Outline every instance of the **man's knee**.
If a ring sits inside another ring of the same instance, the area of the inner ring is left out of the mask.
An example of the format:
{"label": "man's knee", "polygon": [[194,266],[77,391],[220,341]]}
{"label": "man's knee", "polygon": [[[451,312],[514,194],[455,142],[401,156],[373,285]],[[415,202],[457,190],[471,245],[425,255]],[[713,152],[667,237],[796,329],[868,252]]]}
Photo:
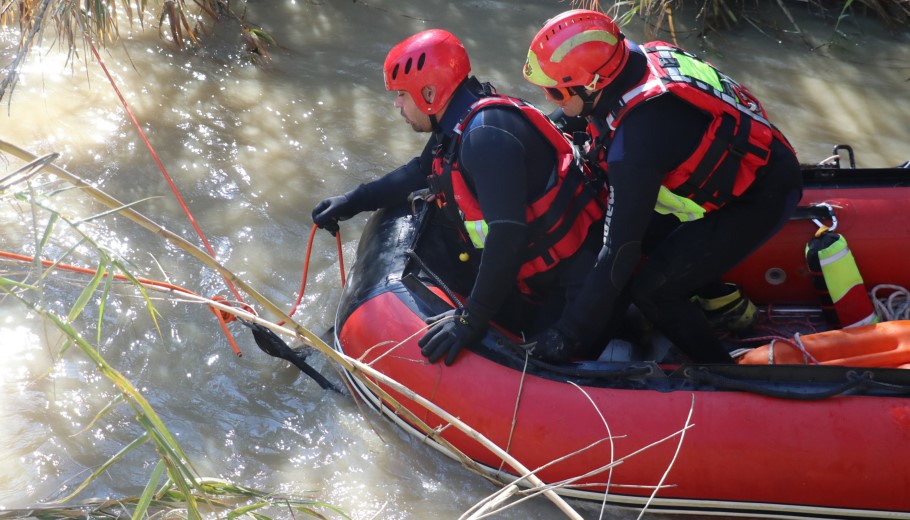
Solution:
{"label": "man's knee", "polygon": [[629,286],[630,297],[633,303],[646,315],[659,306],[659,303],[664,297],[666,285],[666,278],[662,273],[644,270],[638,273],[632,280]]}

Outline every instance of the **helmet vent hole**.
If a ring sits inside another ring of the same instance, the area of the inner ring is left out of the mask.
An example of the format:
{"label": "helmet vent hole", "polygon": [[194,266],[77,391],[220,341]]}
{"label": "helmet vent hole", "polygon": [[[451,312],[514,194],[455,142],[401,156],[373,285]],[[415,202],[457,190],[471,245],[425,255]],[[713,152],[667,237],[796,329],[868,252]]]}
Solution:
{"label": "helmet vent hole", "polygon": [[391,76],[393,80],[397,78],[398,73],[400,64],[396,64],[393,69],[392,72]]}
{"label": "helmet vent hole", "polygon": [[410,58],[409,57],[405,64],[404,74],[409,74],[412,64],[412,59]]}
{"label": "helmet vent hole", "polygon": [[426,55],[426,53],[421,53],[420,57],[418,58],[417,69],[418,70],[422,70],[425,61]]}

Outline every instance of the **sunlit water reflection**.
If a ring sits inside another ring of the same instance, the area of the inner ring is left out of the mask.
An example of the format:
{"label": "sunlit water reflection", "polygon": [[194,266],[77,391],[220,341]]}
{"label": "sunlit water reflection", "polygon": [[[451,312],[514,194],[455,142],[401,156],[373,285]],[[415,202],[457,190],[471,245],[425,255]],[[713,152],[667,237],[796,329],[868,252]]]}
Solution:
{"label": "sunlit water reflection", "polygon": [[[506,91],[545,105],[542,96],[519,77],[528,41],[545,19],[567,6],[558,1],[460,2],[375,0],[370,2],[278,2],[249,5],[248,16],[279,39],[270,64],[260,68],[241,57],[241,44],[229,28],[220,28],[203,51],[179,51],[160,41],[155,30],[123,30],[124,42],[102,51],[104,63],[202,230],[223,263],[268,298],[288,308],[297,296],[314,203],[385,173],[418,152],[426,138],[403,125],[381,80],[381,64],[389,47],[415,31],[442,26],[461,36],[471,55],[475,74]],[[142,392],[183,446],[198,472],[261,489],[318,499],[342,507],[354,518],[455,518],[496,488],[343,397],[327,393],[284,363],[259,352],[245,328],[231,325],[245,356],[236,358],[208,308],[149,294],[159,314],[153,319],[144,298],[129,286],[118,284],[99,309],[100,291],[85,308],[83,335]],[[910,159],[909,44],[907,35],[886,35],[877,21],[847,20],[839,45],[811,50],[797,36],[773,29],[789,27],[784,17],[765,8],[762,33],[750,26],[700,40],[678,15],[675,21],[680,44],[707,55],[715,64],[752,88],[807,162],[824,159],[839,142],[853,145],[860,166],[892,166]],[[10,296],[0,296],[0,508],[23,508],[63,496],[142,432],[125,405],[97,418],[118,393],[62,334]],[[97,62],[67,61],[65,53],[52,46],[33,54],[0,121],[0,138],[39,154],[59,151],[61,165],[193,243],[200,243],[165,179]],[[83,242],[68,260],[92,268],[103,264],[96,247],[138,276],[173,282],[203,295],[232,297],[220,276],[163,239],[123,218],[107,216],[78,226],[97,246]],[[42,246],[49,213],[6,195],[0,201],[0,250],[58,258],[82,238],[61,219],[52,226],[53,240]],[[322,232],[316,237],[305,298],[295,317],[317,334],[328,330],[341,289],[334,239]],[[107,470],[79,497],[139,495],[156,458],[148,445]],[[66,317],[89,278],[69,273],[49,275],[40,306]],[[41,202],[69,219],[85,218],[108,210],[72,189]],[[504,513],[499,518],[555,518],[560,514],[541,498]],[[343,225],[343,255],[350,264],[365,215]],[[38,284],[41,273],[26,265],[4,262],[0,266],[5,277]],[[823,42],[832,30],[818,18],[797,12],[801,27]],[[33,193],[44,194],[64,185],[45,177],[34,180]],[[0,59],[9,61],[15,40],[4,31]],[[631,38],[644,42],[642,23],[625,28]],[[316,355],[315,366],[335,380],[339,376]],[[22,164],[7,158],[0,171],[12,171]],[[610,518],[635,518],[633,513],[609,511]]]}

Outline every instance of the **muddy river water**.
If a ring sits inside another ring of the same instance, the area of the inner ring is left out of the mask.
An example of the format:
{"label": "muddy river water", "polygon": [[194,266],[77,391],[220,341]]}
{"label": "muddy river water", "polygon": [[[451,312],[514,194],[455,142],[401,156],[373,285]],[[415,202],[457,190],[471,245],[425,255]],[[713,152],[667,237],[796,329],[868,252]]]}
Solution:
{"label": "muddy river water", "polygon": [[[520,72],[531,37],[547,18],[568,7],[561,1],[284,0],[247,3],[247,17],[278,39],[269,63],[259,66],[242,57],[240,40],[228,23],[218,28],[201,51],[180,50],[159,39],[154,12],[144,27],[121,25],[121,40],[101,51],[102,60],[207,239],[226,266],[272,301],[289,308],[297,295],[314,204],[387,172],[419,152],[425,139],[405,126],[382,83],[381,64],[391,46],[418,30],[441,26],[460,36],[470,53],[474,74],[506,92],[547,106],[540,92],[521,79]],[[111,295],[98,331],[98,299],[86,307],[86,336],[105,358],[139,388],[178,439],[199,474],[288,495],[313,497],[342,508],[354,519],[455,518],[497,488],[344,397],[325,392],[294,368],[257,350],[246,328],[230,325],[244,355],[237,358],[207,307],[154,296],[159,317],[153,322],[142,298],[125,288]],[[892,33],[878,21],[847,17],[837,29],[800,3],[787,4],[810,41],[796,35],[786,17],[768,2],[734,30],[702,37],[692,13],[673,17],[677,40],[752,89],[807,163],[825,159],[837,143],[853,146],[859,167],[894,166],[910,158],[910,36]],[[118,394],[83,355],[17,299],[0,294],[0,509],[27,508],[62,496],[142,432],[127,407],[96,417]],[[5,97],[0,116],[0,138],[37,154],[61,153],[56,162],[195,244],[196,234],[98,62],[82,46],[73,62],[48,33],[25,66],[11,100]],[[80,231],[139,276],[172,282],[206,296],[229,295],[220,276],[162,238],[121,217],[106,216],[81,225]],[[55,259],[77,243],[79,235],[59,221],[48,227],[48,213],[12,196],[0,197],[0,250],[33,255],[47,228],[53,232],[44,254]],[[335,241],[325,232],[316,235],[306,293],[295,318],[319,335],[330,328],[341,289]],[[79,498],[136,496],[147,482],[156,456],[140,449],[102,473]],[[59,191],[43,177],[31,190],[67,218],[82,218],[105,211],[79,190]],[[66,316],[90,278],[73,272],[51,276],[38,303]],[[497,518],[559,518],[558,510],[540,497],[502,513]],[[344,261],[349,266],[366,216],[358,216],[342,225]],[[94,247],[85,242],[66,260],[95,268],[102,262]],[[3,261],[0,270],[4,277],[37,282],[28,265]],[[0,31],[0,63],[8,63],[15,47],[15,32]],[[632,40],[645,41],[648,24],[636,19],[623,28]],[[318,353],[312,363],[334,381],[340,376]],[[23,164],[8,156],[0,162],[0,177]],[[636,512],[608,510],[607,518],[636,518]],[[581,507],[586,517],[597,518],[599,510]]]}

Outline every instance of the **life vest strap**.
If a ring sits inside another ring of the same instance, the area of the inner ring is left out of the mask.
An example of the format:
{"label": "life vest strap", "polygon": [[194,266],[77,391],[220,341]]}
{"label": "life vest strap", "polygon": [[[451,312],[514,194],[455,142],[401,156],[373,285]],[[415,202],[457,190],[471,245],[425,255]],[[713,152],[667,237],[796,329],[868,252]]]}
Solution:
{"label": "life vest strap", "polygon": [[724,113],[715,138],[706,151],[705,155],[688,179],[672,191],[682,196],[690,198],[700,205],[709,203],[719,207],[733,199],[733,190],[743,157],[748,154],[765,159],[770,152],[750,143],[749,138],[751,130],[752,118],[743,114],[739,117],[739,125],[737,129],[737,118],[728,113]]}
{"label": "life vest strap", "polygon": [[[436,196],[436,201],[440,208],[453,223],[463,223],[462,219],[456,204],[446,200],[445,193],[454,193],[452,175],[452,171],[454,164],[454,156],[457,149],[457,139],[451,139],[442,157],[435,160],[442,161],[442,172],[438,175],[432,174],[427,177],[427,181],[430,192]],[[474,245],[470,237],[465,235],[467,230],[462,226],[459,227],[462,238],[467,244]],[[441,144],[438,146],[445,146]]]}
{"label": "life vest strap", "polygon": [[[548,252],[570,231],[575,224],[578,217],[598,195],[597,189],[586,181],[582,173],[573,168],[567,174],[553,203],[544,215],[536,219],[530,233],[531,240],[525,258],[529,260],[540,256],[547,265],[552,265],[555,261]],[[558,227],[550,232],[546,232],[559,221]],[[581,192],[575,195],[580,186]]]}

